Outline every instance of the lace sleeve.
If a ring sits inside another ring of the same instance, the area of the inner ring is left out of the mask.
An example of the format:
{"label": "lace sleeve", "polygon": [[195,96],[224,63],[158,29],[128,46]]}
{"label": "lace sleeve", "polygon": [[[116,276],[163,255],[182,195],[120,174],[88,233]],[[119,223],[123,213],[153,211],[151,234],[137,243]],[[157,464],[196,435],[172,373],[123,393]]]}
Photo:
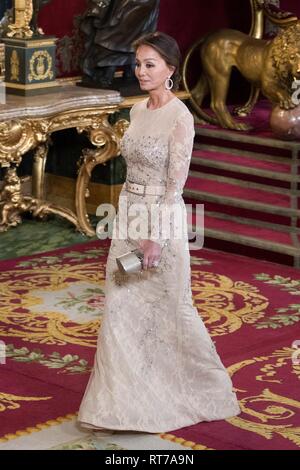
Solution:
{"label": "lace sleeve", "polygon": [[177,120],[171,133],[169,143],[169,162],[167,182],[166,193],[162,201],[167,204],[172,204],[180,201],[185,183],[188,175],[193,146],[194,137],[195,133],[194,128],[194,121],[193,116],[189,113],[185,113]]}
{"label": "lace sleeve", "polygon": [[[192,114],[188,112],[179,116],[175,123],[170,135],[169,142],[169,161],[166,186],[166,192],[160,202],[158,207],[160,211],[160,217],[165,217],[170,207],[182,201],[182,195],[184,186],[187,179],[192,152],[195,132],[194,127],[194,120]],[[150,239],[157,242],[162,246],[166,243],[166,238],[162,237],[161,226],[160,223],[159,237],[157,231],[157,222],[154,227],[151,223],[151,235]]]}

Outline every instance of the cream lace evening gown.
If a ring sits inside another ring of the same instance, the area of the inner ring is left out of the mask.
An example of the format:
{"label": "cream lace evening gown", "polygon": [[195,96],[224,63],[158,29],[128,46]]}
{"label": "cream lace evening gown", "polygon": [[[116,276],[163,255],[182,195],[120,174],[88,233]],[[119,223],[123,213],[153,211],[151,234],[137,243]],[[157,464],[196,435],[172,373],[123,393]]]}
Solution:
{"label": "cream lace evening gown", "polygon": [[[185,239],[160,239],[159,243],[163,246],[159,267],[138,274],[133,274],[122,280],[116,275],[117,267],[115,258],[137,247],[136,241],[130,238],[124,239],[113,237],[107,260],[105,294],[105,309],[99,335],[94,367],[79,410],[79,421],[83,426],[120,430],[132,430],[148,432],[165,432],[188,426],[203,421],[219,420],[237,415],[240,411],[230,378],[219,357],[212,341],[192,301],[190,262],[186,233]],[[188,173],[194,137],[194,118],[185,105],[176,97],[160,108],[153,110],[147,109],[147,99],[135,104],[131,111],[131,123],[122,140],[121,149],[127,164],[127,180],[135,183],[166,187],[166,193],[162,196],[143,196],[126,191],[125,183],[120,194],[119,207],[123,197],[127,197],[128,204],[143,202],[149,208],[151,204],[178,202],[185,212],[182,192]],[[119,210],[114,225],[115,231]]]}

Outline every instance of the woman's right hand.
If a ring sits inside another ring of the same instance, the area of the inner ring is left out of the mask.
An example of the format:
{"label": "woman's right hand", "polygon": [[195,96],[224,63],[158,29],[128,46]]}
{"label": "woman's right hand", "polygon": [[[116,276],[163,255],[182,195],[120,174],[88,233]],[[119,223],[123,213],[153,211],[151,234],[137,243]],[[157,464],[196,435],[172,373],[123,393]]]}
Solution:
{"label": "woman's right hand", "polygon": [[146,270],[149,268],[156,267],[158,266],[161,257],[161,253],[162,249],[159,243],[157,243],[151,240],[140,240],[139,243],[139,248],[142,250],[143,254],[143,269]]}

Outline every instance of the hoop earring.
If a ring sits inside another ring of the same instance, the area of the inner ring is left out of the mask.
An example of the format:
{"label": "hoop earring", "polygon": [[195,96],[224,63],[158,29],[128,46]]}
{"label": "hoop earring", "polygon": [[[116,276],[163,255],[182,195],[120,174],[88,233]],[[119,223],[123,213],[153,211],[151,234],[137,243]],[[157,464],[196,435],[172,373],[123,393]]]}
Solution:
{"label": "hoop earring", "polygon": [[172,77],[168,77],[165,82],[165,87],[167,90],[171,90],[173,88],[174,84],[172,79],[170,78]]}

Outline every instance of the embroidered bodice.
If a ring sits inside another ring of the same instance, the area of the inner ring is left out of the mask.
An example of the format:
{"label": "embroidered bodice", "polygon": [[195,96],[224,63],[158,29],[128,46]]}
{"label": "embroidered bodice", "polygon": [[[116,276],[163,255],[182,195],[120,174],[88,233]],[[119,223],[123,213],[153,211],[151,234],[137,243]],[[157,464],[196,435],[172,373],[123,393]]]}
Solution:
{"label": "embroidered bodice", "polygon": [[132,108],[130,114],[130,125],[121,142],[121,151],[126,161],[127,167],[127,180],[146,185],[165,186],[167,192],[160,202],[172,203],[178,201],[181,197],[183,188],[187,178],[193,145],[193,141],[195,133],[193,116],[185,105],[176,97],[160,108],[153,110],[147,108],[148,99],[136,103]]}

